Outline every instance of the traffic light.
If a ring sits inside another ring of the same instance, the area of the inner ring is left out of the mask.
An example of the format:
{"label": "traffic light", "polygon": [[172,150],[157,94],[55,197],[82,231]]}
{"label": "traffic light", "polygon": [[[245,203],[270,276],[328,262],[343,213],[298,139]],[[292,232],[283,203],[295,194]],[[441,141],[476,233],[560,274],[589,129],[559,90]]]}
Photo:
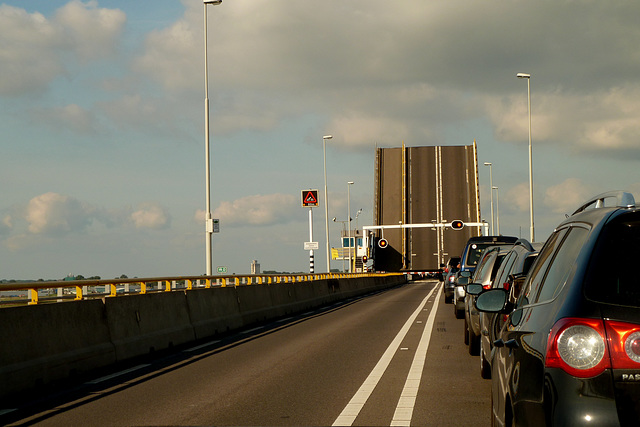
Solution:
{"label": "traffic light", "polygon": [[451,228],[455,230],[459,230],[463,228],[464,226],[464,222],[460,220],[455,220],[451,222]]}
{"label": "traffic light", "polygon": [[388,245],[388,241],[386,239],[382,238],[378,241],[378,244],[379,248],[383,248],[383,249],[387,247]]}
{"label": "traffic light", "polygon": [[362,263],[365,264],[367,262],[368,258],[365,254],[363,257],[362,255]]}

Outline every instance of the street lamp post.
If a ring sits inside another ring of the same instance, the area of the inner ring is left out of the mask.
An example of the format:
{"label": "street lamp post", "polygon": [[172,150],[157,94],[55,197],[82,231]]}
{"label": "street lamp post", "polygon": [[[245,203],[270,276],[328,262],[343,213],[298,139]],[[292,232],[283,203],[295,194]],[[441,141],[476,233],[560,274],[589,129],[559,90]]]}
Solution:
{"label": "street lamp post", "polygon": [[499,187],[497,186],[492,186],[492,190],[495,189],[496,191],[496,219],[497,231],[496,235],[500,235],[500,231],[499,214]]}
{"label": "street lamp post", "polygon": [[349,228],[348,233],[348,240],[349,262],[349,273],[352,273],[352,248],[351,233],[352,231],[351,226],[350,203],[350,186],[354,184],[354,182],[353,181],[349,181],[347,186],[348,192],[348,224]]}
{"label": "street lamp post", "polygon": [[205,105],[205,181],[206,203],[205,221],[206,263],[206,275],[212,275],[212,244],[213,222],[211,213],[210,162],[210,142],[209,119],[208,73],[207,40],[207,5],[218,5],[222,3],[222,0],[203,0],[204,10],[204,67]]}
{"label": "street lamp post", "polygon": [[328,202],[327,181],[326,158],[326,140],[332,139],[332,135],[323,136],[323,150],[324,172],[324,188],[325,210],[325,216],[326,238],[326,252],[327,268],[327,272],[330,273],[331,272],[330,263],[330,248],[329,233],[328,210]]}
{"label": "street lamp post", "polygon": [[530,81],[531,75],[526,73],[518,73],[516,77],[527,79],[528,97],[528,120],[529,154],[529,181],[530,203],[530,241],[535,242],[534,221],[534,214],[533,191],[533,177],[532,154],[531,126],[531,108],[530,85]]}
{"label": "street lamp post", "polygon": [[[490,202],[491,210],[491,235],[496,235],[494,229],[494,213],[493,196],[493,192],[491,189],[490,193],[491,197],[491,204]],[[490,162],[485,162],[484,164],[485,166],[489,166],[490,172],[490,188],[493,189],[492,172],[492,163]]]}

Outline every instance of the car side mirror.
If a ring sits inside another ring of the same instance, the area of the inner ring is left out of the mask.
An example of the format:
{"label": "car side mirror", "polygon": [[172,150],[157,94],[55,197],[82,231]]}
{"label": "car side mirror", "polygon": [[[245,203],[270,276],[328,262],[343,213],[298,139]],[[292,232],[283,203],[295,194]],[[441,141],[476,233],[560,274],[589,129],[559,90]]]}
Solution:
{"label": "car side mirror", "polygon": [[482,284],[472,283],[467,285],[465,289],[467,294],[472,295],[479,295],[484,290]]}
{"label": "car side mirror", "polygon": [[476,309],[481,312],[496,313],[505,312],[503,311],[507,308],[508,294],[504,289],[498,288],[494,288],[485,291],[478,295],[475,302]]}

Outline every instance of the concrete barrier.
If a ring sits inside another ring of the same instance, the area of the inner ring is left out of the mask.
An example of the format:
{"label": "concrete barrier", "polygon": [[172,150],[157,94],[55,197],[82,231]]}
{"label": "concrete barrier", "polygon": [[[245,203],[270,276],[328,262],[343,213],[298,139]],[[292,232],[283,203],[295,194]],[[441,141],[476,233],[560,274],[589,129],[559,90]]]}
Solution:
{"label": "concrete barrier", "polygon": [[243,325],[243,321],[239,305],[237,293],[235,287],[226,287],[222,288],[195,289],[186,293],[188,309],[191,321],[196,339],[202,339],[224,333],[241,328]]}
{"label": "concrete barrier", "polygon": [[247,327],[270,320],[303,312],[341,300],[393,287],[406,282],[404,276],[383,276],[348,279],[331,279],[308,282],[280,283],[189,290],[120,296],[98,300],[90,300],[7,308],[0,309],[0,399],[14,394],[136,357]]}
{"label": "concrete barrier", "polygon": [[131,295],[104,299],[106,314],[107,326],[119,361],[186,343],[195,340],[195,336],[189,313],[185,292],[180,291],[138,295]]}
{"label": "concrete barrier", "polygon": [[104,304],[99,300],[89,300],[31,306],[26,306],[0,309],[0,396],[4,398],[18,392],[46,384],[116,362],[115,348],[112,343],[107,325]]}

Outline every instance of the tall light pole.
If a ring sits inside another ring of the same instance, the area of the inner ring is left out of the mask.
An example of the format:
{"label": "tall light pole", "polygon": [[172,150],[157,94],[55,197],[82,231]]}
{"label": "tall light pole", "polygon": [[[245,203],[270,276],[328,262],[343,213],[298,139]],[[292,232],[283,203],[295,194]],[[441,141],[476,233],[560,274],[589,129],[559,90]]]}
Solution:
{"label": "tall light pole", "polygon": [[497,186],[492,186],[492,190],[496,189],[496,213],[497,231],[496,235],[500,235],[499,213],[499,187]]}
{"label": "tall light pole", "polygon": [[351,232],[352,230],[351,225],[350,202],[350,186],[354,184],[353,180],[348,182],[347,181],[348,195],[348,224],[349,228],[348,232],[349,262],[349,273],[352,273],[352,251]]}
{"label": "tall light pole", "polygon": [[328,203],[327,180],[326,157],[326,140],[332,139],[332,135],[324,135],[323,138],[323,150],[324,172],[324,187],[325,215],[326,237],[326,248],[327,270],[328,274],[331,272],[330,263],[330,248],[329,233],[328,210]]}
{"label": "tall light pole", "polygon": [[207,5],[218,5],[222,3],[222,0],[203,0],[204,10],[204,67],[205,105],[205,180],[206,203],[205,221],[206,261],[206,275],[212,275],[212,244],[213,222],[211,211],[210,166],[210,146],[209,117],[208,77],[207,37]]}
{"label": "tall light pole", "polygon": [[[496,235],[494,229],[494,213],[493,196],[493,192],[491,189],[490,193],[491,197],[491,205],[490,203],[491,209],[491,235]],[[492,174],[492,163],[490,162],[485,162],[484,164],[485,166],[489,166],[490,172],[490,188],[493,189]]]}
{"label": "tall light pole", "polygon": [[535,241],[534,223],[534,214],[533,191],[533,177],[532,154],[531,127],[531,112],[530,81],[531,75],[526,73],[518,73],[516,77],[527,79],[528,95],[528,114],[529,158],[529,181],[530,203],[530,241],[533,242]]}

